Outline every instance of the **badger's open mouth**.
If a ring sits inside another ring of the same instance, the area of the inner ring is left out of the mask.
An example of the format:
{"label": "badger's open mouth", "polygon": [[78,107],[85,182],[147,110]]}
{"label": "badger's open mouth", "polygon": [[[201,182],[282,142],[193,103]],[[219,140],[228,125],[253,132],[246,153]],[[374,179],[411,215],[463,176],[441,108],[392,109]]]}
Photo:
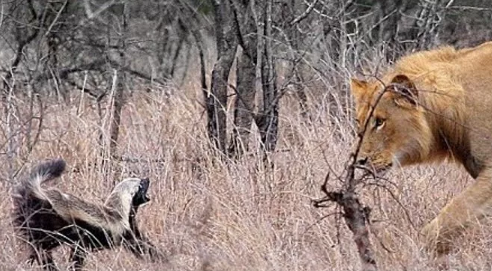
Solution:
{"label": "badger's open mouth", "polygon": [[149,188],[150,182],[151,181],[147,178],[143,178],[145,179],[141,179],[138,192],[134,195],[132,202],[132,205],[135,207],[141,206],[150,201],[150,199],[147,194]]}

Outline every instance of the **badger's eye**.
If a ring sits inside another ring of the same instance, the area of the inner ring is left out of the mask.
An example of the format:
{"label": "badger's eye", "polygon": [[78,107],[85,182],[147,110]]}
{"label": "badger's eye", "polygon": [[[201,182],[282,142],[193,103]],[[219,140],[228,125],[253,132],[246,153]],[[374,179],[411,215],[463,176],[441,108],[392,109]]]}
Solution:
{"label": "badger's eye", "polygon": [[378,130],[382,128],[383,126],[384,128],[385,121],[384,119],[377,117],[374,120],[374,128]]}

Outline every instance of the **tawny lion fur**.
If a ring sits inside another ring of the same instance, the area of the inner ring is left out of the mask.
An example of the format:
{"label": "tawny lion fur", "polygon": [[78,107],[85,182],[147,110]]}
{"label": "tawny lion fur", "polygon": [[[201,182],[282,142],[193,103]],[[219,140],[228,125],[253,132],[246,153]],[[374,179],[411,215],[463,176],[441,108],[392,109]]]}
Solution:
{"label": "tawny lion fur", "polygon": [[[443,208],[437,217],[424,227],[422,232],[426,238],[426,246],[439,254],[447,253],[452,247],[453,240],[475,221],[489,214],[492,209],[492,41],[476,47],[458,50],[451,47],[443,47],[435,50],[419,52],[403,57],[379,80],[364,81],[355,79],[351,79],[351,88],[356,104],[356,115],[359,133],[365,133],[359,156],[360,162],[367,162],[380,172],[396,165],[401,166],[429,162],[442,161],[446,159],[461,163],[470,175],[474,178],[475,182]],[[381,93],[383,93],[372,115],[369,114]]]}

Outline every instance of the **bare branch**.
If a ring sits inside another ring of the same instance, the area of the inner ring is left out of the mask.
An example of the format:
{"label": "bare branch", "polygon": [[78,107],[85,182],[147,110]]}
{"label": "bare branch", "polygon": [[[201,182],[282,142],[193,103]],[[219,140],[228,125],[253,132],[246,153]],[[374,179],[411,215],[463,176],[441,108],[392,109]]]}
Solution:
{"label": "bare branch", "polygon": [[[360,184],[366,184],[368,179],[382,179],[370,168],[360,166],[357,161],[357,156],[360,151],[366,130],[369,124],[369,120],[373,114],[375,109],[385,92],[390,88],[386,86],[377,97],[374,104],[369,111],[369,116],[364,124],[362,133],[358,133],[358,140],[355,152],[351,156],[344,170],[345,176],[342,180],[342,188],[336,191],[330,191],[328,188],[328,182],[331,174],[327,174],[321,189],[325,196],[322,198],[314,201],[314,207],[321,208],[331,206],[325,203],[333,202],[340,206],[346,224],[353,234],[353,239],[356,244],[362,266],[362,270],[367,271],[373,271],[377,270],[377,266],[369,235],[370,214],[371,208],[362,204],[357,195],[357,190]],[[362,170],[362,174],[356,176],[355,170]]]}
{"label": "bare branch", "polygon": [[88,19],[90,20],[96,17],[103,12],[112,6],[117,1],[113,0],[109,1],[101,5],[97,10],[93,12],[91,9],[90,4],[88,0],[85,0],[84,3],[85,11]]}
{"label": "bare branch", "polygon": [[319,0],[314,0],[303,13],[289,23],[291,26],[296,24],[305,19],[311,12],[314,8],[318,1]]}
{"label": "bare branch", "polygon": [[58,11],[55,18],[54,18],[52,22],[46,31],[44,36],[46,36],[51,33],[51,31],[54,25],[55,25],[59,18],[61,13],[63,12],[66,7],[68,3],[68,0],[66,0],[63,4],[62,6]]}

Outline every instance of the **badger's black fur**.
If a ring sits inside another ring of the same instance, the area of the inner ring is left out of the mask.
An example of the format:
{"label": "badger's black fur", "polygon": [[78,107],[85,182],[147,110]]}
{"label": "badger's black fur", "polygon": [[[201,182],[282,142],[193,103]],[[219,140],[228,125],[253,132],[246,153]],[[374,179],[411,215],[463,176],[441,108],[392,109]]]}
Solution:
{"label": "badger's black fur", "polygon": [[149,187],[149,179],[127,178],[117,185],[104,204],[98,204],[90,203],[72,195],[66,194],[57,189],[44,189],[40,187],[42,183],[59,177],[64,172],[66,164],[63,160],[57,159],[42,163],[33,169],[29,177],[22,180],[14,190],[13,198],[14,204],[14,224],[19,235],[31,246],[31,253],[29,258],[32,264],[35,260],[47,270],[57,270],[51,254],[51,250],[63,244],[70,246],[72,250],[71,259],[74,263],[75,270],[80,270],[84,264],[85,254],[90,251],[113,248],[122,245],[140,258],[147,253],[152,260],[163,259],[162,256],[150,242],[144,239],[137,226],[136,217],[138,207],[148,202],[147,191]]}

